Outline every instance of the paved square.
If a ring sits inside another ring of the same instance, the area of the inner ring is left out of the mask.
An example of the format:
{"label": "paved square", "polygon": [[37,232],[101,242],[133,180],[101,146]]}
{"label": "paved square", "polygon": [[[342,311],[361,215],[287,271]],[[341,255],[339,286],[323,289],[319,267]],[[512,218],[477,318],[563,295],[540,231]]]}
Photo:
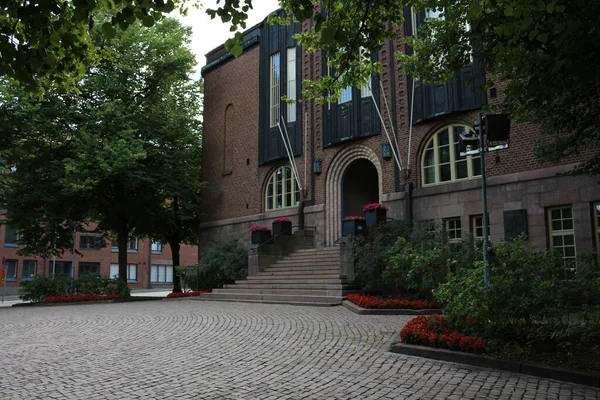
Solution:
{"label": "paved square", "polygon": [[337,399],[521,399],[600,399],[600,391],[587,387],[507,372],[398,355],[385,352],[391,338],[409,318],[401,316],[358,316],[341,307],[326,308],[181,300],[115,304],[96,304],[68,306],[0,309],[0,399]]}

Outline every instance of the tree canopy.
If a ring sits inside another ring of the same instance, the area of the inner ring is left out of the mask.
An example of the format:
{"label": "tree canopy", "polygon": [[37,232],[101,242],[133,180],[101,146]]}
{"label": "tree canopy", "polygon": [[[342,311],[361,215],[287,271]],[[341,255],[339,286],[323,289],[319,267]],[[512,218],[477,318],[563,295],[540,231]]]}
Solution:
{"label": "tree canopy", "polygon": [[[504,91],[499,110],[509,113],[515,121],[538,123],[548,139],[539,143],[537,154],[544,160],[555,162],[583,151],[592,152],[587,162],[581,163],[577,172],[600,173],[600,156],[598,152],[600,98],[600,3],[583,0],[499,0],[495,1],[471,0],[384,0],[375,2],[368,0],[280,0],[280,5],[286,13],[299,21],[310,21],[311,30],[298,35],[298,41],[310,51],[326,50],[330,66],[336,70],[335,77],[323,77],[314,82],[305,82],[304,97],[328,100],[323,94],[332,94],[329,99],[337,97],[341,89],[351,84],[360,85],[370,74],[378,72],[381,66],[370,61],[369,52],[379,50],[387,40],[399,38],[398,27],[402,24],[406,10],[433,10],[439,18],[426,18],[416,35],[403,39],[413,51],[396,55],[406,74],[427,83],[442,82],[452,78],[454,72],[473,56],[484,62],[490,86],[502,83]],[[232,30],[244,28],[245,12],[253,0],[225,0],[221,5],[208,13],[232,25]],[[225,44],[235,54],[240,53],[239,42],[242,36],[237,34]],[[272,16],[271,21],[285,23],[286,18]]]}
{"label": "tree canopy", "polygon": [[101,52],[90,36],[91,31],[99,21],[98,11],[108,11],[112,13],[112,19],[101,21],[103,34],[110,39],[117,34],[117,28],[124,30],[140,21],[146,26],[151,27],[166,14],[178,7],[185,12],[185,0],[34,0],[28,1],[0,0],[3,15],[0,19],[0,77],[11,78],[24,85],[30,90],[37,89],[40,81],[45,79],[72,89],[88,67],[98,60]]}

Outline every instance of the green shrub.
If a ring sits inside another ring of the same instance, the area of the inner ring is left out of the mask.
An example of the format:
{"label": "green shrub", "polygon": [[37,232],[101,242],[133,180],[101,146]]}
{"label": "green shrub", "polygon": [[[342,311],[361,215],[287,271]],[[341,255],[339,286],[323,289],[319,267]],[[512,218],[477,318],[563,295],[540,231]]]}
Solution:
{"label": "green shrub", "polygon": [[99,295],[116,294],[120,292],[118,283],[116,279],[112,279],[108,277],[103,277],[93,273],[81,275],[77,280],[73,281],[73,292],[79,294],[95,294]]}
{"label": "green shrub", "polygon": [[55,277],[47,276],[35,276],[33,280],[21,282],[22,290],[21,299],[36,303],[41,302],[47,297],[54,296],[66,296],[73,293],[72,279],[64,275],[56,275]]}
{"label": "green shrub", "polygon": [[219,244],[215,247],[202,250],[200,256],[200,263],[196,266],[184,268],[180,269],[184,284],[184,286],[194,290],[205,290],[213,288],[221,288],[225,284],[232,283],[237,280],[241,280],[247,278],[248,264],[248,251],[247,247],[235,241],[227,241]]}

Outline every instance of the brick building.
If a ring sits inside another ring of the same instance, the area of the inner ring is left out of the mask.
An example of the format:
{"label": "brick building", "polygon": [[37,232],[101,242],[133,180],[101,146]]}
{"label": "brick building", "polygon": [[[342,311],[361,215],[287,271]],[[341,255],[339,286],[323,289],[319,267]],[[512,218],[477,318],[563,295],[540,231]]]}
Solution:
{"label": "brick building", "polygon": [[[118,274],[118,251],[115,243],[108,242],[106,247],[101,247],[101,235],[93,231],[93,227],[89,227],[89,231],[76,233],[75,242],[75,248],[81,255],[65,252],[62,257],[48,258],[22,256],[16,255],[19,248],[19,230],[5,225],[0,225],[0,258],[5,256],[7,263],[6,288],[6,295],[18,294],[20,282],[31,279],[35,276],[51,276],[55,274],[62,274],[76,278],[85,273],[94,273],[104,276],[113,276]],[[132,238],[128,244],[128,281],[129,287],[134,289],[151,288],[172,288],[173,280],[173,273],[172,256],[169,246],[145,240]],[[197,263],[198,255],[197,246],[182,245],[180,251],[181,265],[193,265]]]}
{"label": "brick building", "polygon": [[[319,105],[312,101],[289,104],[280,100],[281,96],[300,99],[301,82],[328,73],[323,53],[309,54],[295,44],[292,34],[309,28],[308,23],[271,27],[266,21],[244,32],[243,55],[235,59],[220,46],[207,54],[207,64],[203,69],[205,90],[203,178],[221,189],[206,196],[212,210],[201,226],[204,245],[231,239],[248,242],[250,225],[257,223],[269,224],[277,217],[288,216],[297,226],[300,200],[304,201],[306,225],[316,230],[316,243],[318,247],[333,245],[341,235],[342,218],[362,213],[361,205],[371,202],[382,202],[390,208],[388,216],[395,219],[438,220],[454,239],[471,233],[482,237],[481,169],[479,156],[460,156],[458,138],[460,133],[471,131],[482,107],[497,102],[502,95],[502,86],[481,90],[484,79],[481,63],[475,60],[458,71],[454,82],[430,86],[415,82],[403,75],[394,57],[396,52],[405,50],[400,42],[389,42],[373,57],[383,64],[381,76],[372,77],[371,86],[347,88],[335,104]],[[580,159],[569,159],[558,165],[541,164],[534,156],[534,141],[541,138],[536,125],[512,123],[509,148],[486,154],[489,226],[492,241],[501,240],[517,230],[525,230],[531,243],[542,249],[551,246],[561,249],[566,259],[597,248],[600,235],[600,190],[597,177],[584,176],[572,177],[558,175],[572,169]],[[277,121],[284,117],[302,188],[297,189]],[[390,153],[386,129],[398,144],[403,170],[399,169]],[[408,34],[426,16],[422,12],[398,29],[398,34]]]}

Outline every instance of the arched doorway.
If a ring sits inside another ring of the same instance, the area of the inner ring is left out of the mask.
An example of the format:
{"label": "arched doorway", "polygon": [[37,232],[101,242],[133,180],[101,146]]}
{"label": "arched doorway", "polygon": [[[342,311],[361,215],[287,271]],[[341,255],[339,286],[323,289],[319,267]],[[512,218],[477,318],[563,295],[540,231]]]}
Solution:
{"label": "arched doorway", "polygon": [[342,218],[353,215],[362,217],[363,213],[362,207],[366,204],[379,202],[379,185],[378,174],[376,169],[372,162],[366,159],[358,159],[350,164],[344,172],[342,179]]}
{"label": "arched doorway", "polygon": [[[353,163],[359,161],[364,161],[371,164],[367,169],[375,168],[376,176],[369,174],[372,178],[368,180],[376,182],[377,191],[378,195],[372,197],[372,201],[376,202],[380,200],[382,195],[382,170],[380,162],[374,151],[368,147],[361,144],[356,144],[342,149],[334,158],[327,169],[325,216],[326,220],[325,229],[325,245],[330,246],[337,242],[341,235],[341,231],[343,216],[343,179],[346,173]],[[362,215],[362,206],[363,204],[361,199],[360,210],[355,211],[358,215]],[[350,177],[355,176],[350,169]],[[357,164],[358,169],[361,164]],[[368,193],[372,193],[371,189]],[[349,178],[348,181],[353,180]]]}

